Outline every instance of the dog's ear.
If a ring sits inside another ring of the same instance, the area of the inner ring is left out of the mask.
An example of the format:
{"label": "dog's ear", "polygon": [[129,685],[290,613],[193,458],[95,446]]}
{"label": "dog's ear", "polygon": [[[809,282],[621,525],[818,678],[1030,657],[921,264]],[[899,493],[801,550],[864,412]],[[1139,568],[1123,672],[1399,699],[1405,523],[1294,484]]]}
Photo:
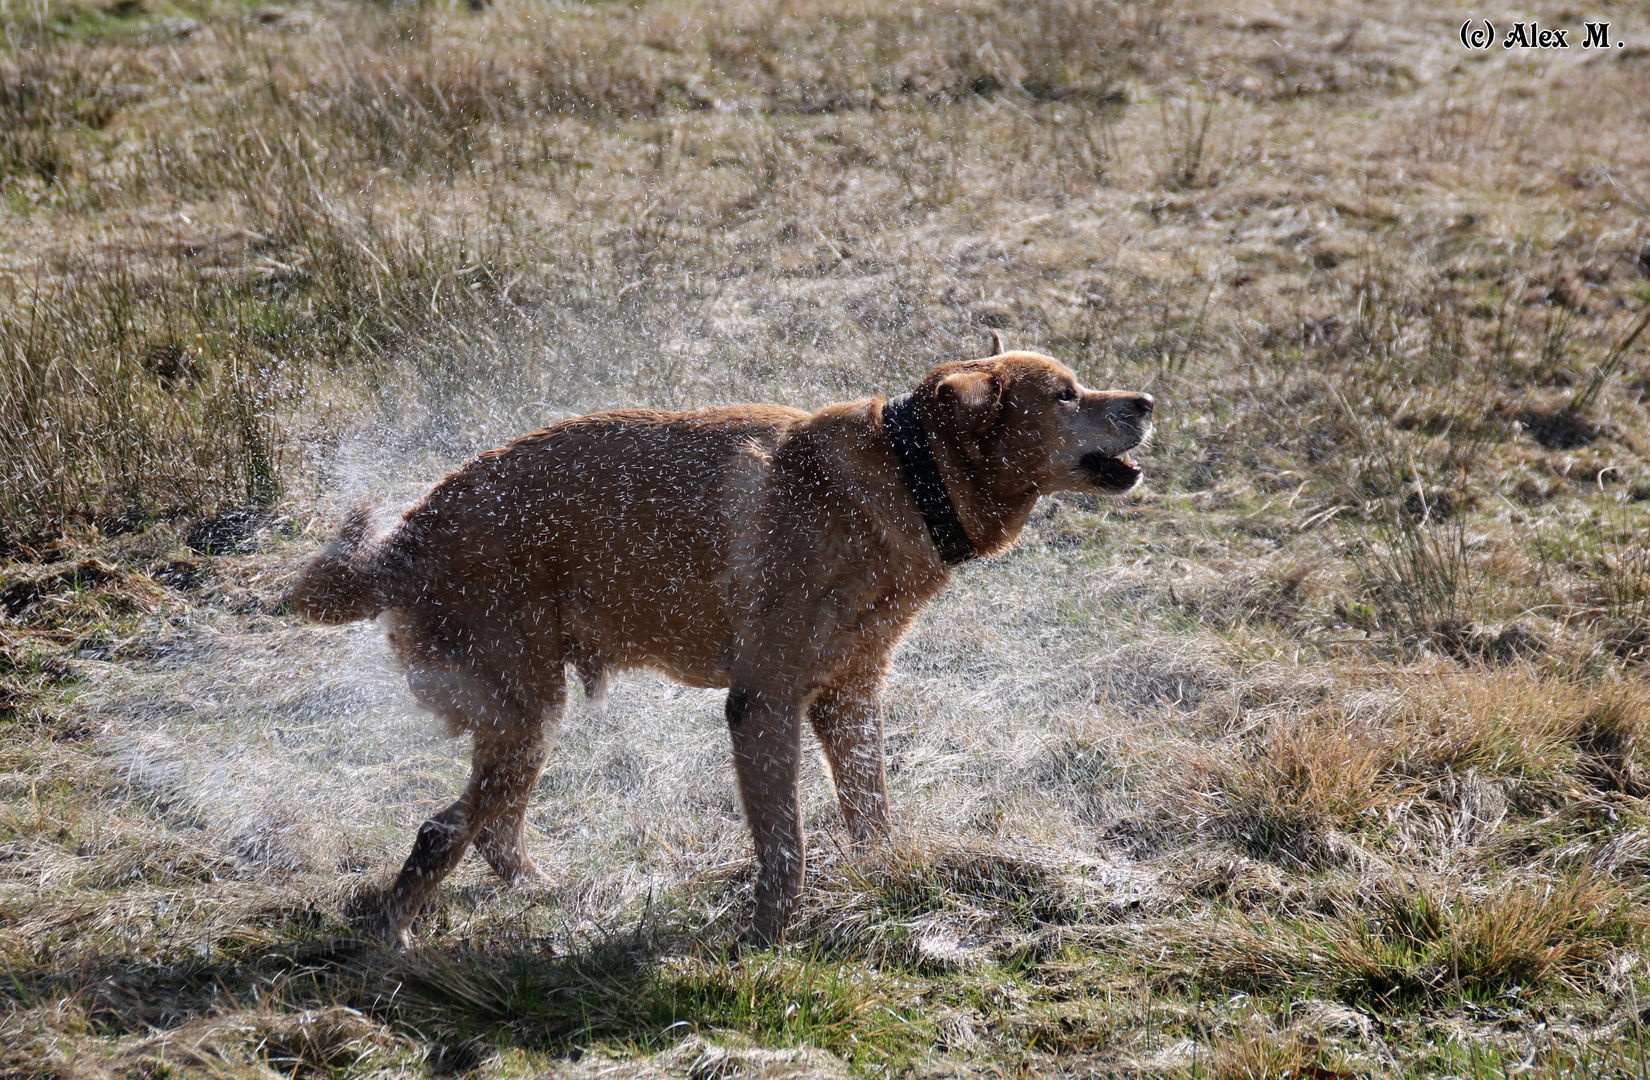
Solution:
{"label": "dog's ear", "polygon": [[983,434],[996,422],[1001,406],[1002,384],[995,372],[971,370],[954,373],[943,379],[936,388],[936,397],[943,408],[947,410],[959,435],[978,436]]}
{"label": "dog's ear", "polygon": [[987,358],[1003,354],[1006,350],[1003,336],[1000,330],[994,329],[990,329],[991,343],[991,351]]}

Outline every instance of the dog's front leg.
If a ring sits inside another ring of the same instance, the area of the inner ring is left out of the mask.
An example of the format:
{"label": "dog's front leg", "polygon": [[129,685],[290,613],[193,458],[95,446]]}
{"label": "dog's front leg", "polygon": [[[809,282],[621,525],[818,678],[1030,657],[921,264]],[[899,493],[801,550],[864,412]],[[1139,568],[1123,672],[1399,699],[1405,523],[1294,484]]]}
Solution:
{"label": "dog's front leg", "polygon": [[729,693],[726,710],[742,804],[753,838],[758,867],[755,889],[756,911],[750,939],[757,944],[771,944],[780,940],[800,892],[804,867],[804,846],[799,799],[801,694],[759,688],[736,680]]}
{"label": "dog's front leg", "polygon": [[880,697],[882,675],[880,670],[850,673],[823,689],[809,707],[808,716],[826,756],[848,831],[856,845],[864,845],[886,836],[891,827],[886,789],[883,728]]}

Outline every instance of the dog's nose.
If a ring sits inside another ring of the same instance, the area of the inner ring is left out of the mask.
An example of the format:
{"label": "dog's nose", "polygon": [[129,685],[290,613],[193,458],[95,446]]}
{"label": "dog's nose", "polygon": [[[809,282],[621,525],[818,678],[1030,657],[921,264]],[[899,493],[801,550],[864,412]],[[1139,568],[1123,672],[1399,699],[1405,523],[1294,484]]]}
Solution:
{"label": "dog's nose", "polygon": [[1135,404],[1138,410],[1144,414],[1149,414],[1153,411],[1155,402],[1153,397],[1148,393],[1143,392],[1137,395]]}

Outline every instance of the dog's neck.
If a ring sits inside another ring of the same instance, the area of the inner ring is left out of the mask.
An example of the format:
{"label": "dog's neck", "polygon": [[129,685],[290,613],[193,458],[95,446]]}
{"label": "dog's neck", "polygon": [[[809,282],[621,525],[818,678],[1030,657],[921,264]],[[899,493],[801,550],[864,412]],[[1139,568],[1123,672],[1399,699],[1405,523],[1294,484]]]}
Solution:
{"label": "dog's neck", "polygon": [[980,557],[994,556],[1010,550],[1017,541],[1038,497],[1036,487],[1016,485],[1005,491],[991,464],[973,462],[951,447],[935,447],[936,458],[959,517]]}
{"label": "dog's neck", "polygon": [[976,558],[977,550],[957,512],[933,454],[913,395],[908,393],[888,400],[883,409],[884,428],[898,458],[906,484],[915,500],[927,531],[942,559],[948,565],[958,565]]}
{"label": "dog's neck", "polygon": [[[936,470],[956,522],[974,556],[985,557],[1003,553],[1015,544],[1038,498],[1036,487],[1020,476],[1005,473],[1006,465],[982,458],[974,460],[950,439],[929,439],[919,421],[916,426],[932,465]],[[916,497],[930,535],[943,560],[952,566],[967,559],[950,557],[942,533],[936,536],[936,528],[922,497]],[[917,494],[905,453],[900,451],[891,431],[889,441],[895,441],[909,487]],[[908,396],[913,420],[922,389]],[[901,397],[887,403],[896,408],[896,420]],[[885,405],[884,418],[885,430],[891,418]],[[960,553],[959,545],[951,549]]]}

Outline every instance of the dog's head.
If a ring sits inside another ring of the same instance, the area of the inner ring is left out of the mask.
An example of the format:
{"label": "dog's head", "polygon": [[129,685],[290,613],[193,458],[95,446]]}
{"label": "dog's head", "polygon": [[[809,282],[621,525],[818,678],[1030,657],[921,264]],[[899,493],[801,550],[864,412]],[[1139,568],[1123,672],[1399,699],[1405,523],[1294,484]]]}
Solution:
{"label": "dog's head", "polygon": [[1047,356],[1028,352],[1008,352],[988,358],[943,364],[931,371],[921,387],[930,401],[924,416],[987,483],[1005,493],[1015,488],[1040,495],[1056,491],[1081,491],[1117,494],[1131,490],[1141,480],[1141,468],[1125,455],[1150,437],[1154,402],[1150,394],[1122,391],[1094,391],[1080,385],[1069,368]]}

